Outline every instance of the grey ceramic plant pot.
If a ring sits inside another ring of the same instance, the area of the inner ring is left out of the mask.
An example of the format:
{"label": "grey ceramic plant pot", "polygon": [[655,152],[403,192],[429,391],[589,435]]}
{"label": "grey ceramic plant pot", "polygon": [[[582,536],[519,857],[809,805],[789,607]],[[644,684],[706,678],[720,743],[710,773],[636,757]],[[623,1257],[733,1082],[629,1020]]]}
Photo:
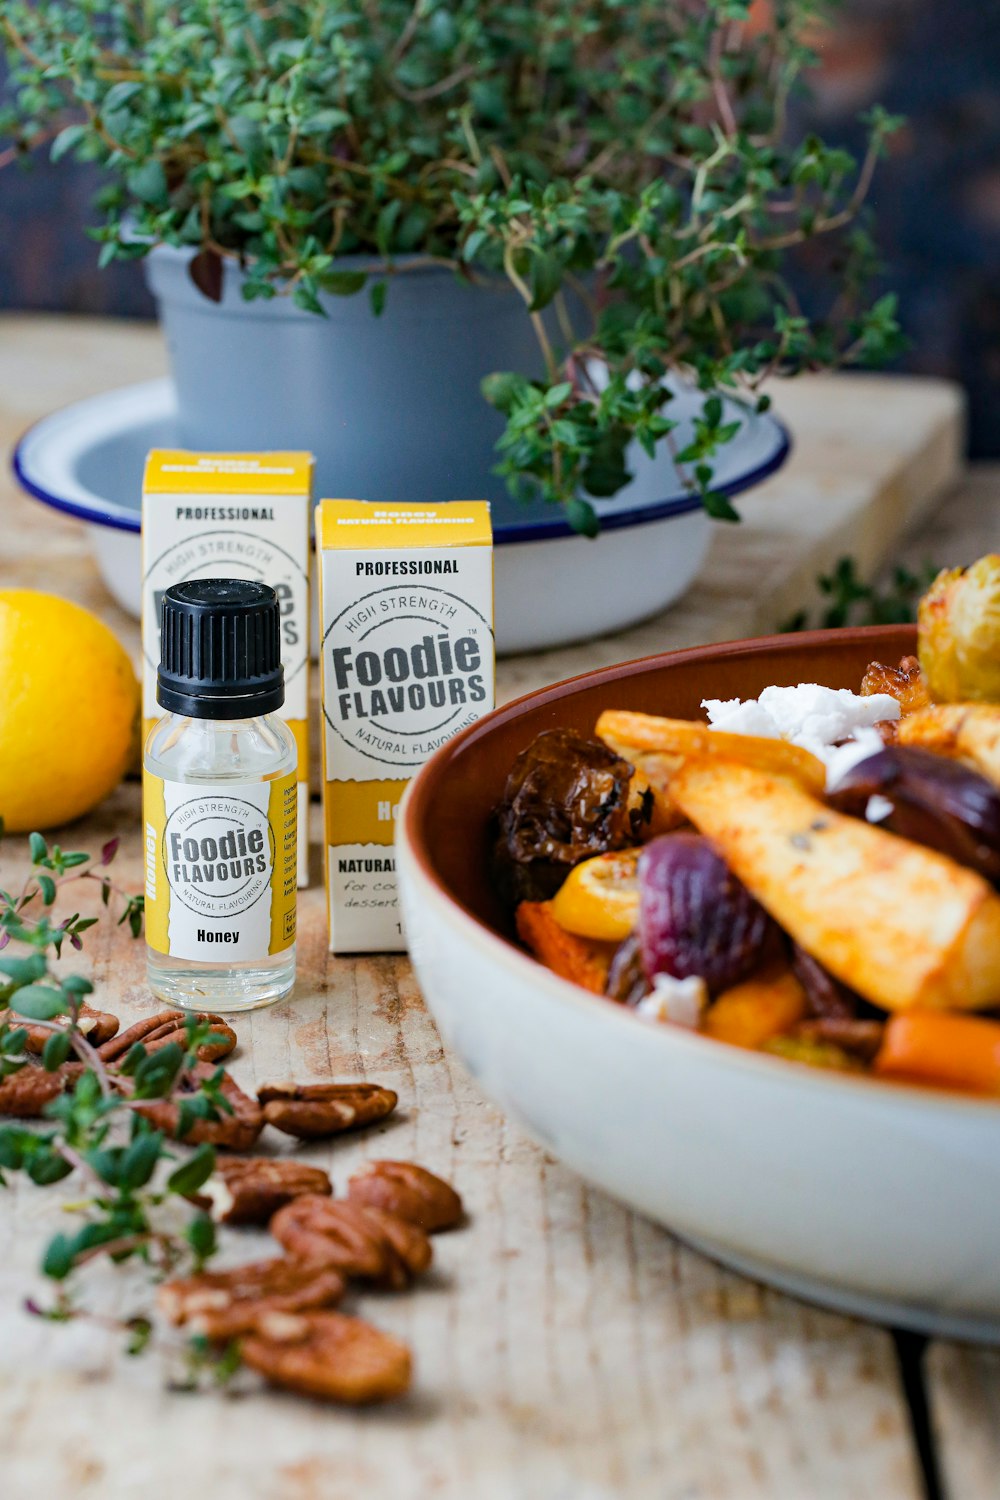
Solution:
{"label": "grey ceramic plant pot", "polygon": [[[479,496],[504,504],[504,485],[491,472],[503,421],[481,396],[480,381],[491,371],[512,369],[531,375],[541,366],[537,340],[521,300],[505,283],[469,286],[444,267],[406,264],[390,277],[384,313],[374,316],[366,290],[350,297],[325,296],[326,318],[298,309],[287,295],[248,303],[241,296],[239,268],[226,265],[222,302],[214,304],[197,289],[188,273],[191,253],[158,246],[145,261],[148,284],[158,303],[178,396],[180,441],[195,449],[306,448],[317,458],[316,493],[376,500],[430,502]],[[370,258],[338,262],[344,270],[372,266]]]}

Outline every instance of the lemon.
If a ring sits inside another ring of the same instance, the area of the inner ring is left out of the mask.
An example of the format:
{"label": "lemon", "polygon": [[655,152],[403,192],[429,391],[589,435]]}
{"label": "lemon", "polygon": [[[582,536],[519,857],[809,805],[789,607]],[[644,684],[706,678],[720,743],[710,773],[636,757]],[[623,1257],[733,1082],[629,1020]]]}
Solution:
{"label": "lemon", "polygon": [[131,763],[139,728],[140,690],[129,657],[110,629],[86,609],[54,595],[26,589],[0,590],[0,813],[9,832],[44,830],[71,821],[89,811],[116,786]]}
{"label": "lemon", "polygon": [[563,929],[585,937],[603,941],[620,942],[629,936],[636,924],[639,912],[638,849],[626,849],[594,857],[574,866],[552,900],[551,914]]}

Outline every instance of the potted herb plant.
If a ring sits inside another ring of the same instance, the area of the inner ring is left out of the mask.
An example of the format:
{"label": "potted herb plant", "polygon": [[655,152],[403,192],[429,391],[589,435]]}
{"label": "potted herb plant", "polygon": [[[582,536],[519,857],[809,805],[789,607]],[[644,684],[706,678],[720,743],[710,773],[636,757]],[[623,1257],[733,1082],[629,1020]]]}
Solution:
{"label": "potted herb plant", "polygon": [[[168,338],[184,438],[194,446],[309,446],[318,454],[320,483],[375,498],[439,499],[488,491],[492,469],[514,494],[560,505],[576,531],[598,529],[591,498],[615,496],[628,482],[633,455],[667,444],[711,515],[734,519],[732,503],[712,488],[713,460],[735,431],[717,394],[756,391],[771,373],[879,360],[897,337],[892,296],[864,305],[874,247],[856,218],[893,120],[873,110],[864,160],[787,130],[788,103],[810,63],[814,0],[556,0],[545,5],[477,0],[281,0],[6,0],[0,20],[12,71],[2,126],[20,153],[38,148],[99,163],[108,173],[93,229],[102,262],[144,256]],[[837,271],[831,308],[806,317],[782,274],[788,252],[807,240],[828,246]],[[706,396],[679,452],[671,407],[678,374]]]}

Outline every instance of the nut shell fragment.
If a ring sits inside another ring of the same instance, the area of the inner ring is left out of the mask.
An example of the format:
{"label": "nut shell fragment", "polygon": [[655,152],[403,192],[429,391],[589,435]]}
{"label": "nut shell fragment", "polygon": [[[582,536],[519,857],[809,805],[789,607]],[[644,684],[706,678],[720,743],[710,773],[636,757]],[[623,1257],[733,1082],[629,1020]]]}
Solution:
{"label": "nut shell fragment", "polygon": [[427,1269],[433,1256],[429,1240],[417,1226],[356,1203],[306,1196],[293,1201],[275,1215],[270,1224],[271,1233],[289,1253],[310,1263],[332,1265],[345,1276],[366,1280],[397,1290],[405,1288],[413,1278]]}
{"label": "nut shell fragment", "polygon": [[447,1182],[417,1164],[390,1160],[369,1161],[349,1181],[347,1195],[351,1202],[377,1208],[402,1218],[429,1233],[455,1227],[463,1217],[462,1199]]}
{"label": "nut shell fragment", "polygon": [[[255,1144],[263,1127],[263,1115],[257,1102],[244,1093],[229,1074],[224,1072],[219,1091],[231,1107],[232,1113],[221,1113],[217,1120],[198,1119],[182,1137],[178,1137],[180,1106],[176,1100],[155,1100],[136,1106],[137,1112],[170,1137],[183,1139],[188,1145],[205,1143],[235,1151],[249,1151]],[[216,1070],[211,1064],[199,1063],[192,1070],[186,1083],[191,1093],[195,1084],[213,1077]],[[116,1078],[116,1085],[128,1093],[131,1079]]]}
{"label": "nut shell fragment", "polygon": [[218,1342],[237,1337],[253,1329],[261,1316],[279,1314],[288,1315],[337,1303],[345,1290],[344,1279],[330,1266],[307,1265],[291,1257],[278,1257],[221,1271],[204,1272],[163,1284],[158,1293],[159,1312],[173,1325],[185,1324],[191,1332]]}
{"label": "nut shell fragment", "polygon": [[244,1340],[241,1351],[244,1362],[273,1383],[296,1392],[335,1402],[362,1405],[399,1397],[409,1389],[412,1372],[411,1354],[404,1344],[362,1320],[331,1311],[301,1316],[259,1319],[256,1331]]}
{"label": "nut shell fragment", "polygon": [[307,1085],[279,1084],[263,1086],[257,1093],[262,1108],[265,1122],[299,1139],[319,1139],[374,1123],[388,1116],[395,1108],[398,1097],[394,1091],[373,1083],[349,1082]]}
{"label": "nut shell fragment", "polygon": [[[99,1048],[102,1059],[107,1063],[114,1063],[124,1058],[134,1045],[140,1042],[149,1054],[167,1045],[175,1043],[183,1047],[186,1043],[185,1014],[179,1011],[165,1010],[142,1020],[114,1036]],[[198,1048],[198,1059],[203,1062],[218,1061],[232,1052],[237,1042],[236,1032],[221,1017],[210,1013],[197,1013],[196,1020],[211,1023],[211,1039]]]}
{"label": "nut shell fragment", "polygon": [[219,1222],[230,1225],[267,1224],[273,1215],[286,1204],[303,1195],[329,1195],[333,1192],[329,1175],[320,1168],[293,1161],[269,1157],[218,1158],[214,1174],[191,1200],[207,1211]]}

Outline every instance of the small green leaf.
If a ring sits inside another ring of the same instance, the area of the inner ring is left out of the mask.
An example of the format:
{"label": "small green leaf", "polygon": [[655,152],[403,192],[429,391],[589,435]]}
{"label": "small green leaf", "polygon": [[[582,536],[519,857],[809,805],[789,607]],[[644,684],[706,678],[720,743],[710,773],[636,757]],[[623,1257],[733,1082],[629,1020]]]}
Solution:
{"label": "small green leaf", "polygon": [[68,1237],[59,1233],[51,1240],[45,1251],[42,1263],[43,1274],[55,1280],[64,1280],[72,1271],[74,1259],[74,1242]]}
{"label": "small green leaf", "polygon": [[561,287],[563,272],[562,264],[553,256],[544,251],[536,250],[532,253],[529,275],[529,283],[532,296],[530,311],[538,311],[544,309],[553,299]]}
{"label": "small green leaf", "polygon": [[66,1062],[72,1049],[72,1039],[68,1031],[54,1032],[47,1040],[42,1051],[42,1064],[47,1071],[54,1072]]}
{"label": "small green leaf", "polygon": [[532,388],[526,377],[515,372],[495,372],[483,378],[480,388],[485,400],[504,414],[509,414]]}
{"label": "small green leaf", "polygon": [[50,150],[50,158],[51,162],[57,162],[76,147],[86,138],[88,131],[87,125],[80,123],[67,126],[58,133],[52,143]]}
{"label": "small green leaf", "polygon": [[574,531],[587,537],[592,538],[596,537],[600,530],[600,523],[593,506],[586,500],[581,497],[576,496],[567,501],[565,508],[567,520]]}
{"label": "small green leaf", "polygon": [[352,296],[364,288],[368,276],[363,272],[332,271],[324,273],[317,277],[318,283],[323,291],[339,296]]}
{"label": "small green leaf", "polygon": [[571,382],[562,382],[548,389],[545,395],[544,403],[547,408],[555,408],[562,404],[572,394],[573,386]]}
{"label": "small green leaf", "polygon": [[65,998],[61,992],[46,986],[33,984],[16,991],[10,1002],[11,1008],[28,1019],[41,1021],[50,1020],[67,1012],[68,1006]]}
{"label": "small green leaf", "polygon": [[164,1137],[162,1132],[152,1131],[138,1136],[125,1151],[121,1160],[119,1174],[119,1187],[129,1191],[134,1191],[146,1185],[152,1175],[161,1153]]}
{"label": "small green leaf", "polygon": [[60,981],[63,989],[75,995],[83,996],[92,993],[94,988],[92,982],[80,975],[70,975]]}
{"label": "small green leaf", "polygon": [[6,974],[16,985],[28,984],[43,977],[47,969],[46,960],[42,954],[33,954],[26,958],[0,957],[0,973]]}
{"label": "small green leaf", "polygon": [[215,1169],[216,1159],[215,1149],[211,1145],[204,1143],[199,1145],[190,1157],[173,1171],[167,1180],[167,1187],[171,1192],[186,1196],[194,1193],[203,1186]]}
{"label": "small green leaf", "polygon": [[216,1235],[215,1226],[211,1217],[203,1213],[197,1213],[186,1230],[186,1237],[198,1261],[204,1261],[212,1255],[216,1247]]}
{"label": "small green leaf", "polygon": [[73,1166],[61,1156],[57,1149],[46,1148],[33,1154],[26,1164],[26,1171],[29,1179],[39,1186],[48,1186],[62,1180],[72,1172]]}
{"label": "small green leaf", "polygon": [[384,311],[387,295],[387,282],[383,280],[372,283],[369,294],[371,308],[375,317],[380,317]]}
{"label": "small green leaf", "polygon": [[32,832],[29,836],[29,850],[31,858],[33,864],[37,864],[48,856],[48,845],[43,836],[37,832]]}
{"label": "small green leaf", "polygon": [[55,882],[50,875],[42,874],[37,874],[36,878],[42,897],[43,903],[47,906],[52,906],[56,900],[57,888]]}
{"label": "small green leaf", "polygon": [[124,175],[128,189],[140,202],[153,206],[160,206],[166,202],[168,195],[166,175],[162,164],[157,158],[151,158],[132,168]]}

